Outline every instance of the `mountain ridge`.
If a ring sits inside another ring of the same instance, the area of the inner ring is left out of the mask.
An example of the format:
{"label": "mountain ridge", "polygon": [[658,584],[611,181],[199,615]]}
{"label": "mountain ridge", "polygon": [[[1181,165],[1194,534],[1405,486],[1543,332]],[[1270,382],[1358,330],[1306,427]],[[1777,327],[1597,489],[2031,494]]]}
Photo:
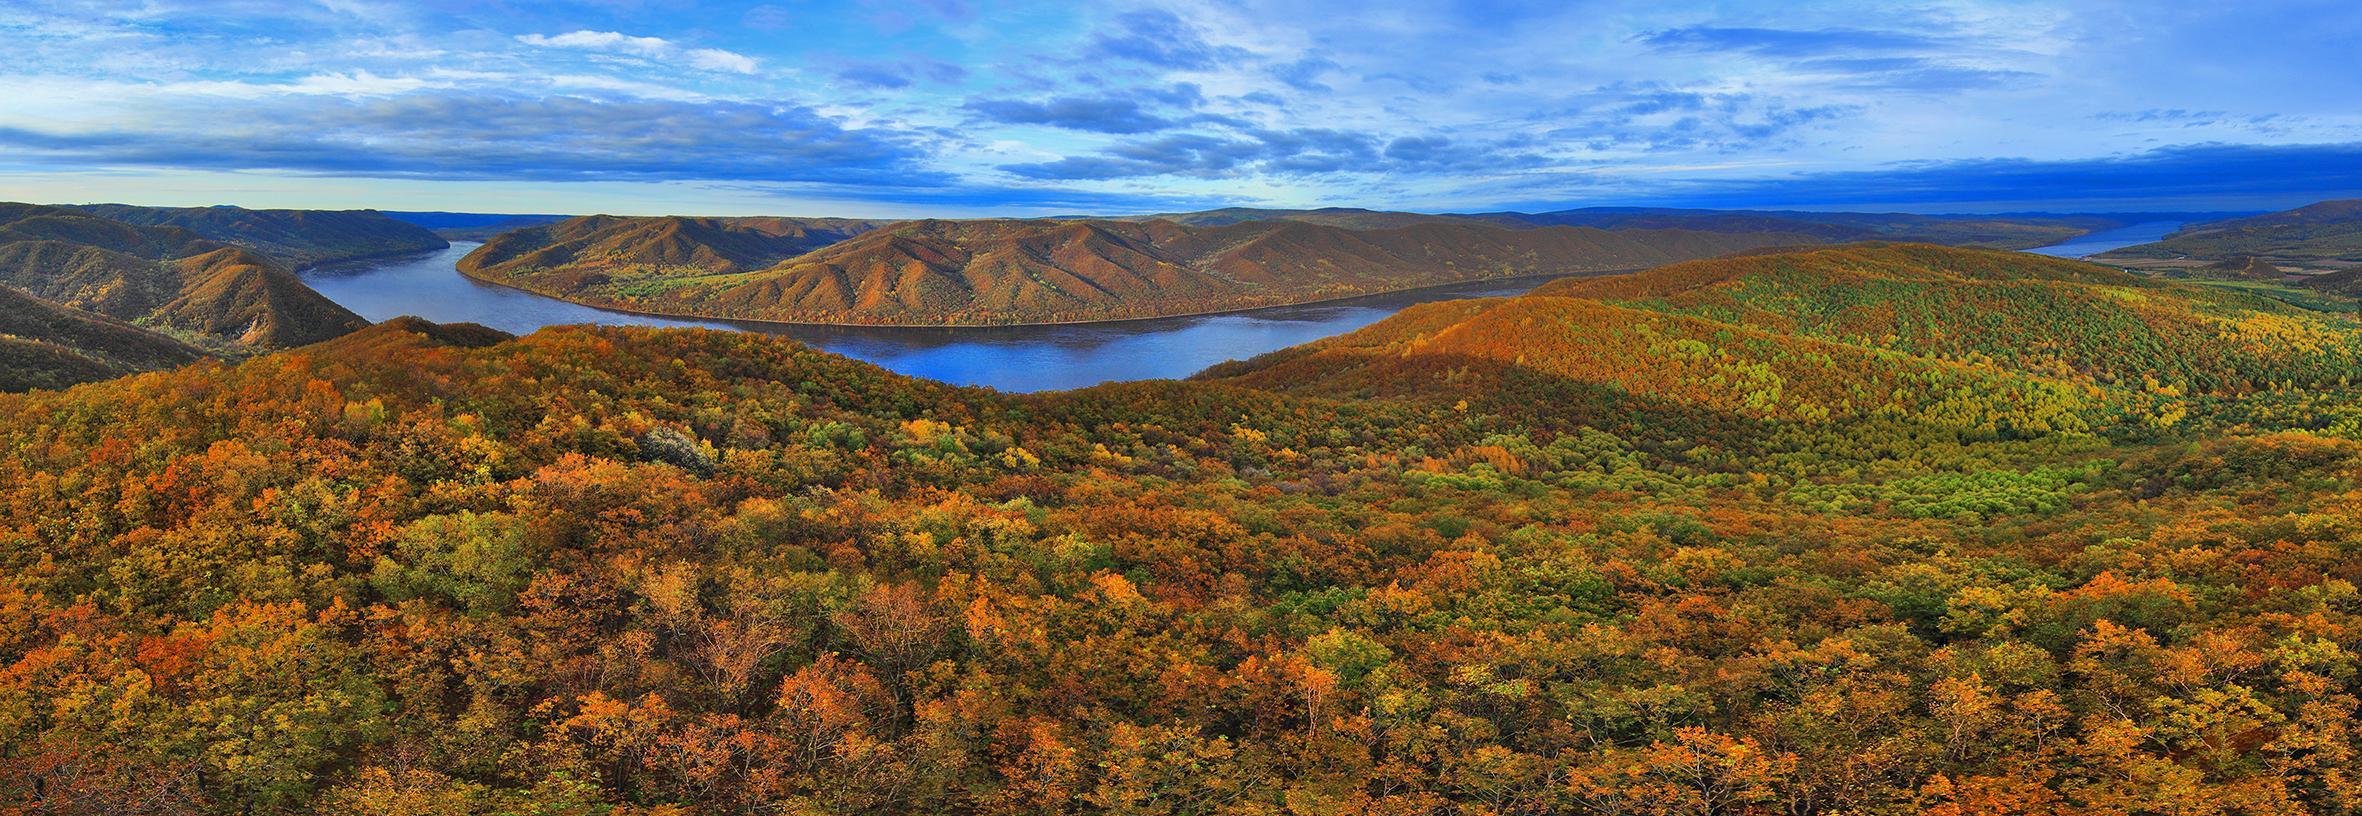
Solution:
{"label": "mountain ridge", "polygon": [[114,221],[79,209],[20,204],[0,204],[0,285],[11,286],[45,302],[167,332],[214,353],[238,354],[311,343],[367,325],[367,321],[311,289],[280,263],[253,250],[210,240],[177,225],[146,226]]}
{"label": "mountain ridge", "polygon": [[182,228],[208,239],[250,249],[297,271],[323,265],[413,254],[447,248],[449,243],[427,229],[392,218],[376,210],[316,210],[252,209],[230,206],[190,207],[155,207],[119,204],[84,204],[70,208],[108,219],[141,226]]}
{"label": "mountain ridge", "polygon": [[[1801,236],[1573,228],[1516,230],[1465,222],[1432,222],[1381,229],[1355,229],[1283,220],[1256,220],[1198,228],[1163,220],[914,220],[881,225],[784,259],[762,252],[772,245],[745,235],[704,232],[696,219],[574,221],[575,230],[532,232],[480,248],[459,263],[463,275],[581,302],[635,311],[733,319],[880,325],[1000,325],[1146,318],[1302,303],[1475,280],[1633,268],[1799,240]],[[605,253],[590,263],[569,263],[588,252]]]}

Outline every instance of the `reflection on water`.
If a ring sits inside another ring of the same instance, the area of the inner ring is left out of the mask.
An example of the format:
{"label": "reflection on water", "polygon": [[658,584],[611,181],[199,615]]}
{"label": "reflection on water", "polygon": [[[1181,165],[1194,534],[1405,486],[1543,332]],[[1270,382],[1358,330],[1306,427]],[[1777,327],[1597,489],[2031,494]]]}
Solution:
{"label": "reflection on water", "polygon": [[1517,294],[1540,284],[1543,279],[1485,282],[1312,305],[1274,308],[1231,314],[1061,326],[966,328],[805,327],[641,316],[603,310],[470,280],[454,271],[455,262],[478,244],[462,243],[443,251],[395,261],[307,271],[305,281],[331,299],[374,321],[410,314],[439,322],[474,322],[522,335],[544,326],[583,323],[730,328],[778,334],[908,375],[1012,391],[1069,389],[1112,381],[1184,377],[1217,363],[1244,358],[1361,328],[1417,302]]}
{"label": "reflection on water", "polygon": [[2033,253],[2066,258],[2081,258],[2128,246],[2158,241],[2181,227],[2184,222],[2176,220],[2137,223],[2116,229],[2096,232],[2059,244],[2025,250]]}

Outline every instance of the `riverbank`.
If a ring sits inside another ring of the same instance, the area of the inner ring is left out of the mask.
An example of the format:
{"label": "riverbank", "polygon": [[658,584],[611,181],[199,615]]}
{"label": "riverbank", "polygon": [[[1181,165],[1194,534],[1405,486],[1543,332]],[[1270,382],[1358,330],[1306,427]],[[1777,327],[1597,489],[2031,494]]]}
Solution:
{"label": "riverbank", "polygon": [[1603,270],[1538,273],[1461,280],[1319,298],[1198,311],[1137,316],[1056,321],[1025,321],[998,323],[885,323],[798,321],[711,315],[630,308],[605,301],[591,302],[544,291],[514,283],[485,277],[455,267],[453,271],[469,280],[607,312],[645,317],[798,328],[846,328],[916,330],[939,329],[947,330],[1010,329],[1102,325],[1243,314],[1267,310],[1348,303],[1357,300],[1489,284],[1531,281],[1537,284],[1561,278],[1607,276],[1641,271],[1650,267],[1634,267]]}

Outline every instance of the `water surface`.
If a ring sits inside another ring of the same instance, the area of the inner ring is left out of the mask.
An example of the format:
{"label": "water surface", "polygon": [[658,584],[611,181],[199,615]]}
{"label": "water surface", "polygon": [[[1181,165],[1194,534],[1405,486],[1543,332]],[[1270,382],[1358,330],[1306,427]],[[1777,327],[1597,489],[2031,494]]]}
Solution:
{"label": "water surface", "polygon": [[910,328],[797,326],[643,316],[605,310],[471,280],[455,272],[455,262],[479,244],[457,243],[447,250],[398,260],[318,269],[303,274],[308,285],[372,321],[410,314],[438,322],[474,322],[521,335],[545,326],[585,323],[737,329],[777,334],[912,376],[1013,391],[1070,389],[1114,381],[1184,377],[1225,361],[1245,358],[1361,328],[1418,302],[1518,294],[1541,284],[1544,278],[1480,282],[1309,305],[1271,308],[1229,314],[1054,326],[962,328]]}
{"label": "water surface", "polygon": [[[308,285],[372,321],[411,314],[439,322],[474,322],[522,335],[546,326],[584,323],[734,329],[778,334],[912,376],[1013,391],[1070,389],[1114,381],[1185,377],[1218,363],[1249,357],[1362,328],[1414,303],[1519,294],[1542,283],[1540,278],[1473,283],[1309,305],[1271,308],[1229,314],[1055,326],[960,328],[910,328],[799,326],[647,316],[605,310],[468,279],[455,271],[455,262],[479,244],[462,242],[441,251],[400,259],[317,269],[303,274]],[[2180,226],[2175,220],[2135,224],[2028,251],[2063,257],[2080,257],[2159,239]]]}
{"label": "water surface", "polygon": [[2186,222],[2175,220],[2136,223],[2115,229],[2094,232],[2059,244],[2024,250],[2028,252],[2065,258],[2082,258],[2129,246],[2158,241],[2181,227]]}

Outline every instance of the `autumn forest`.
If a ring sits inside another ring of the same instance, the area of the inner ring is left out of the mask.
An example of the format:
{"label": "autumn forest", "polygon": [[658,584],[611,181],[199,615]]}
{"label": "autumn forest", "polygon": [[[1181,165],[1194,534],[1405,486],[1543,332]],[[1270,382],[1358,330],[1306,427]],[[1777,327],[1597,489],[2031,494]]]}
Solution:
{"label": "autumn forest", "polygon": [[1171,381],[1026,395],[933,384],[759,334],[583,326],[513,337],[480,327],[398,319],[297,349],[0,399],[0,811],[29,813],[715,814],[2308,814],[2362,809],[2362,404],[2354,383],[2362,322],[2251,292],[2015,253],[1871,243],[1752,253],[1548,285],[1521,297],[1428,304],[1348,335]]}

